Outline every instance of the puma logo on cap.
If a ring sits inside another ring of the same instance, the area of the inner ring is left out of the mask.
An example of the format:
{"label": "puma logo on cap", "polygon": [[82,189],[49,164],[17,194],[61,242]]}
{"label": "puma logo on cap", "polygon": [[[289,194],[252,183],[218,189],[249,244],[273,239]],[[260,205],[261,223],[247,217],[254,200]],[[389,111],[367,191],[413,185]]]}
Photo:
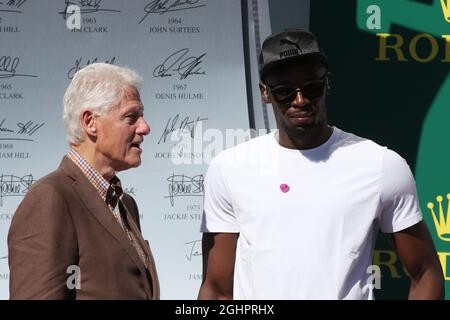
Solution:
{"label": "puma logo on cap", "polygon": [[279,55],[280,58],[284,58],[292,56],[298,55],[303,52],[299,45],[299,43],[297,42],[292,41],[288,39],[281,39],[280,41],[280,45],[292,45],[296,47],[298,49],[290,49],[283,51],[280,52]]}

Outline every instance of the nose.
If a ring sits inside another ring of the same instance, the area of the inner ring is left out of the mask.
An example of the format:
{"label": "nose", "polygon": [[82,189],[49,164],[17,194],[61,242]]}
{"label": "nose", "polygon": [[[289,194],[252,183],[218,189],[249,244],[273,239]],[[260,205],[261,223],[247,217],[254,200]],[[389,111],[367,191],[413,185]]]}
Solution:
{"label": "nose", "polygon": [[146,121],[143,117],[141,117],[140,122],[136,131],[136,133],[140,134],[141,135],[147,135],[149,134],[151,130],[150,127]]}
{"label": "nose", "polygon": [[307,105],[309,102],[309,100],[304,97],[300,91],[301,90],[297,90],[295,94],[295,96],[291,103],[292,106],[297,107],[301,107]]}

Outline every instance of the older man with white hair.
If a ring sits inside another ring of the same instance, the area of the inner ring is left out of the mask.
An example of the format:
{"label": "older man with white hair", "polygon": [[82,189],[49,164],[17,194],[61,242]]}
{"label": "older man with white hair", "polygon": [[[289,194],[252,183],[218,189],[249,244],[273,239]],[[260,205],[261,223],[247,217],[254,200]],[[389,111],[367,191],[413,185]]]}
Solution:
{"label": "older man with white hair", "polygon": [[10,278],[10,299],[159,299],[159,284],[154,261],[147,241],[143,239],[140,229],[138,208],[132,197],[123,192],[117,172],[139,166],[141,162],[141,145],[150,128],[143,116],[144,107],[140,99],[139,90],[142,80],[138,74],[130,69],[102,63],[94,63],[77,72],[65,93],[63,117],[70,149],[57,170],[42,178],[33,185],[16,211],[8,235]]}

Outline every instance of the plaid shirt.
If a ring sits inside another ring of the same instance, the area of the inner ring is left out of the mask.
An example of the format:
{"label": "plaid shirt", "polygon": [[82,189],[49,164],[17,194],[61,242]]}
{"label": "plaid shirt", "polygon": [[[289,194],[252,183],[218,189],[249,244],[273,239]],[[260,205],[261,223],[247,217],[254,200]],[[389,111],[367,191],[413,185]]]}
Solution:
{"label": "plaid shirt", "polygon": [[[111,202],[107,197],[109,190],[109,194],[117,192],[115,190],[120,190],[117,200],[121,200],[123,196],[122,190],[120,184],[120,180],[115,176],[110,180],[114,182],[114,186],[100,175],[97,170],[90,165],[87,161],[78,154],[75,150],[71,149],[67,154],[68,158],[72,160],[91,183],[105,202],[107,203],[112,213],[129,238],[145,266],[147,267],[147,257],[136,237],[132,232],[128,224],[121,214],[118,201],[112,207]],[[111,192],[112,187],[114,191]]]}
{"label": "plaid shirt", "polygon": [[106,196],[109,188],[111,184],[99,174],[97,170],[90,165],[87,161],[78,154],[75,150],[71,149],[67,154],[68,158],[72,160],[78,167],[95,188],[104,201],[106,200]]}

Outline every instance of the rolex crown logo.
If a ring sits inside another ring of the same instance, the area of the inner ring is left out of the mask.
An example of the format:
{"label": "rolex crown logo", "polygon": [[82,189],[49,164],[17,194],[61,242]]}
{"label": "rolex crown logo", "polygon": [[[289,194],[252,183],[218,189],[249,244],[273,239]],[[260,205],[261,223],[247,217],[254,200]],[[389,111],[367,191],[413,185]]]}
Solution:
{"label": "rolex crown logo", "polygon": [[450,23],[450,1],[448,0],[441,0],[441,5],[445,20]]}
{"label": "rolex crown logo", "polygon": [[445,214],[444,212],[442,204],[443,199],[440,195],[435,198],[438,203],[438,216],[434,209],[434,202],[429,202],[426,207],[430,210],[436,229],[438,235],[441,240],[450,242],[450,192],[447,196],[447,211]]}

